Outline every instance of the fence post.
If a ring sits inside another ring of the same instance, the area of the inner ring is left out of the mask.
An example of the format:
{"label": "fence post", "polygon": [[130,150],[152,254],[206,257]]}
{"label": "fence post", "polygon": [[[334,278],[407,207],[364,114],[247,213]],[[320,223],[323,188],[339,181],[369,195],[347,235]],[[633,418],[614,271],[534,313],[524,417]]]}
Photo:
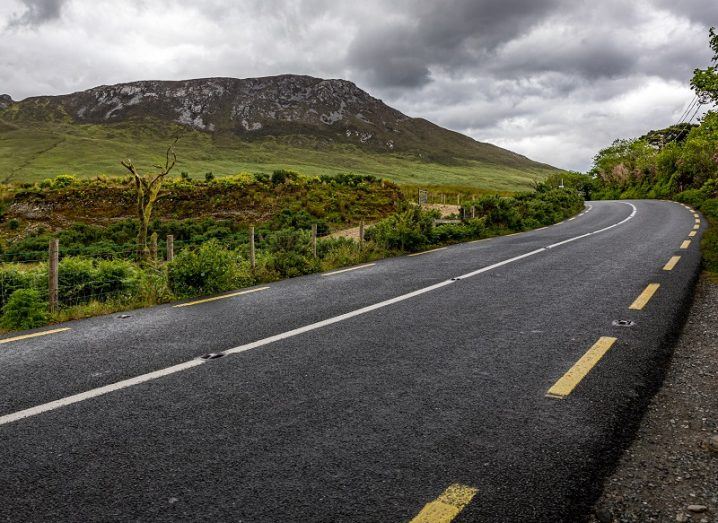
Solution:
{"label": "fence post", "polygon": [[460,205],[460,193],[457,193],[457,201],[456,205]]}
{"label": "fence post", "polygon": [[442,196],[442,204],[446,204],[446,194],[445,194],[440,195]]}
{"label": "fence post", "polygon": [[311,233],[312,237],[312,252],[314,257],[316,258],[317,256],[317,224],[315,223],[316,224],[312,224],[312,231]]}
{"label": "fence post", "polygon": [[361,249],[363,247],[364,237],[364,219],[360,219],[359,232],[359,245]]}
{"label": "fence post", "polygon": [[166,240],[167,262],[171,262],[173,260],[174,256],[174,236],[170,234],[171,235],[167,235]]}
{"label": "fence post", "polygon": [[255,244],[255,227],[250,225],[249,230],[250,252],[250,257],[251,267],[253,271],[256,269]]}
{"label": "fence post", "polygon": [[471,209],[471,215],[472,219],[475,218],[475,210],[476,210],[475,206],[472,206]]}
{"label": "fence post", "polygon": [[157,232],[153,232],[151,236],[150,237],[150,255],[153,262],[157,262],[158,244],[158,237]]}
{"label": "fence post", "polygon": [[49,261],[48,266],[49,288],[49,309],[51,313],[57,312],[59,297],[58,292],[59,288],[58,279],[59,249],[59,239],[51,239],[49,242]]}

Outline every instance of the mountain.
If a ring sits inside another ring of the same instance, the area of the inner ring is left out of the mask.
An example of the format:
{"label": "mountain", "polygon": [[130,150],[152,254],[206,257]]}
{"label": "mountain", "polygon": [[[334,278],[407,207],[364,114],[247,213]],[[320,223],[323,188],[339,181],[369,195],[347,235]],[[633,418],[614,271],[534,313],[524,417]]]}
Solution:
{"label": "mountain", "polygon": [[[512,152],[440,127],[424,119],[409,117],[370,95],[349,81],[290,75],[270,77],[245,79],[214,78],[179,81],[144,81],[97,87],[68,95],[32,97],[15,103],[8,95],[0,95],[0,169],[4,157],[20,152],[11,150],[23,144],[17,140],[17,133],[29,139],[34,132],[37,144],[51,135],[49,147],[26,153],[25,165],[12,169],[12,179],[31,178],[33,165],[43,171],[53,156],[61,163],[68,158],[62,152],[68,142],[83,136],[90,140],[129,140],[123,150],[135,154],[129,146],[133,134],[158,142],[172,134],[183,134],[181,143],[192,142],[192,149],[206,147],[204,163],[211,166],[213,157],[228,157],[226,149],[234,149],[237,167],[250,166],[256,168],[287,165],[312,174],[317,168],[330,169],[334,160],[334,171],[368,172],[365,162],[356,157],[364,155],[378,165],[371,168],[372,173],[391,178],[401,177],[409,166],[404,164],[398,174],[396,163],[422,164],[421,173],[430,165],[438,166],[435,170],[469,174],[482,166],[489,172],[505,171],[520,178],[540,176],[553,168]],[[62,170],[89,174],[96,161],[80,162],[81,157],[57,166]],[[456,183],[450,176],[446,183]],[[302,161],[301,149],[307,153]]]}

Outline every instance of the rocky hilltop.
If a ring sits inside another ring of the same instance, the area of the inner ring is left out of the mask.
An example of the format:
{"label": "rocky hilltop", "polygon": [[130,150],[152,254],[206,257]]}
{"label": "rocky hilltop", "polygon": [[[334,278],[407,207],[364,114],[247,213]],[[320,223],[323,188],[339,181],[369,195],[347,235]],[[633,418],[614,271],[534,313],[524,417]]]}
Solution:
{"label": "rocky hilltop", "polygon": [[14,103],[13,99],[8,95],[6,94],[0,94],[0,110],[6,109],[8,107]]}
{"label": "rocky hilltop", "polygon": [[197,130],[222,136],[228,134],[249,140],[293,136],[314,139],[317,144],[348,143],[377,152],[409,152],[427,161],[451,164],[465,159],[486,161],[516,167],[549,167],[531,161],[520,155],[442,128],[420,118],[411,118],[392,108],[348,81],[293,75],[243,79],[229,78],[214,78],[179,81],[142,81],[97,87],[68,95],[33,97],[16,103],[8,96],[0,97],[0,119],[9,122],[70,122],[84,124],[108,124],[148,119],[187,126]]}

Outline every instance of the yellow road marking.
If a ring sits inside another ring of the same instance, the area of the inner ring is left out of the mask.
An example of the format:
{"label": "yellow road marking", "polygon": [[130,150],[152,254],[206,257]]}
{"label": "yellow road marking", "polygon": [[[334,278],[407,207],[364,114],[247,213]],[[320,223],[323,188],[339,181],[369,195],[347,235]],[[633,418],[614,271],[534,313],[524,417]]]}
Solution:
{"label": "yellow road marking", "polygon": [[441,247],[439,248],[433,249],[417,253],[410,254],[407,256],[417,256],[425,254],[443,250],[447,248],[445,247]]}
{"label": "yellow road marking", "polygon": [[29,334],[17,336],[9,338],[0,339],[0,344],[2,344],[25,339],[38,337],[66,331],[71,330],[70,328],[58,328]]}
{"label": "yellow road marking", "polygon": [[695,237],[697,233],[697,231],[692,231],[689,233],[689,237]]}
{"label": "yellow road marking", "polygon": [[700,219],[695,219],[695,224],[700,225],[701,222]]}
{"label": "yellow road marking", "polygon": [[681,256],[674,256],[670,258],[670,259],[663,268],[663,270],[669,271],[673,269],[681,258]]}
{"label": "yellow road marking", "polygon": [[471,500],[475,495],[478,489],[459,484],[452,484],[435,500],[425,505],[421,511],[412,519],[410,523],[449,523],[458,515]]}
{"label": "yellow road marking", "polygon": [[642,310],[659,288],[661,284],[654,283],[650,283],[646,288],[636,299],[630,306],[629,309],[636,310]]}
{"label": "yellow road marking", "polygon": [[374,263],[367,263],[369,264],[365,264],[352,267],[322,274],[324,276],[329,276],[342,273],[351,271],[368,267],[373,266],[376,264]]}
{"label": "yellow road marking", "polygon": [[700,228],[700,224],[695,224],[693,228],[694,230],[698,230]]}
{"label": "yellow road marking", "polygon": [[566,398],[599,361],[617,340],[617,338],[611,337],[601,337],[551,388],[547,391],[546,396],[553,398],[562,399]]}
{"label": "yellow road marking", "polygon": [[686,240],[684,241],[683,241],[680,247],[682,249],[688,249],[691,243],[691,240]]}
{"label": "yellow road marking", "polygon": [[694,218],[698,219],[701,217],[696,213],[693,214]]}
{"label": "yellow road marking", "polygon": [[200,304],[219,300],[256,292],[264,290],[269,289],[269,287],[262,287],[254,289],[236,292],[213,297],[179,304],[172,306],[175,308],[191,306]]}

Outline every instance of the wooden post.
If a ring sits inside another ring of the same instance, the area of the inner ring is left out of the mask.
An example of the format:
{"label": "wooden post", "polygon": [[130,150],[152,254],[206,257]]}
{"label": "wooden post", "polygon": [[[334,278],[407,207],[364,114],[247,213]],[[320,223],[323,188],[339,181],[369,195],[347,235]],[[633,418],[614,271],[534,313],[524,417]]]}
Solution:
{"label": "wooden post", "polygon": [[174,257],[174,239],[173,235],[167,235],[166,240],[166,248],[167,254],[166,258],[168,262],[172,261]]}
{"label": "wooden post", "polygon": [[460,205],[460,195],[461,194],[457,193],[457,205]]}
{"label": "wooden post", "polygon": [[58,310],[59,295],[58,271],[59,261],[59,239],[51,239],[49,242],[49,259],[48,266],[49,288],[49,309],[52,314]]}
{"label": "wooden post", "polygon": [[475,210],[476,210],[475,206],[472,206],[471,209],[471,215],[472,219],[475,218]]}
{"label": "wooden post", "polygon": [[153,232],[151,236],[150,237],[150,254],[152,262],[157,261],[158,247],[158,237],[157,232]]}
{"label": "wooden post", "polygon": [[317,256],[317,224],[315,223],[316,224],[312,224],[312,231],[311,233],[312,237],[312,252],[314,257],[316,258]]}
{"label": "wooden post", "polygon": [[446,194],[445,194],[440,195],[442,196],[442,204],[446,204]]}
{"label": "wooden post", "polygon": [[362,219],[360,220],[359,231],[359,243],[361,249],[363,247],[364,239],[364,220]]}
{"label": "wooden post", "polygon": [[249,230],[250,252],[250,257],[251,267],[253,271],[256,269],[255,244],[255,227],[250,225]]}

